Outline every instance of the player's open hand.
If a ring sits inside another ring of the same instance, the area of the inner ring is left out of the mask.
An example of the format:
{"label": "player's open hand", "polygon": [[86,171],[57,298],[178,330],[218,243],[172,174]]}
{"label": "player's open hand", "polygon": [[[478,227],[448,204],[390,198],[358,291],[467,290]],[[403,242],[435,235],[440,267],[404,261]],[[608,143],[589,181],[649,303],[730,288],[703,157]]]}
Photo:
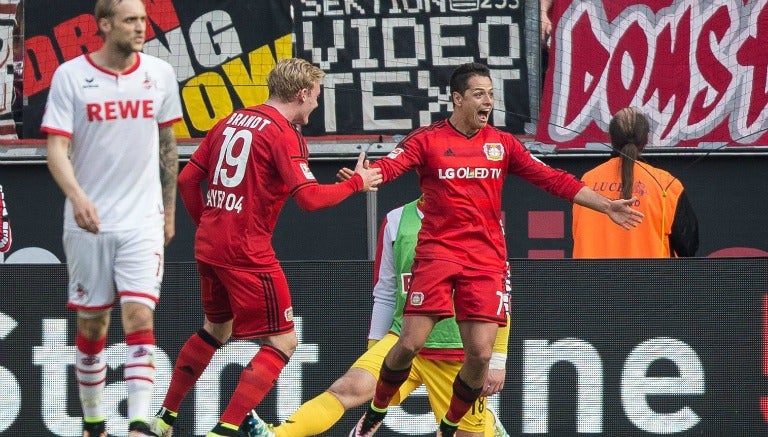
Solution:
{"label": "player's open hand", "polygon": [[369,168],[369,163],[367,159],[365,159],[365,152],[360,152],[354,172],[360,175],[363,180],[363,191],[377,191],[379,185],[383,182],[383,178],[381,174],[381,169],[377,168]]}
{"label": "player's open hand", "polygon": [[623,199],[611,200],[607,213],[610,218],[617,224],[628,230],[635,227],[642,222],[644,216],[641,212],[634,209],[631,207],[637,202],[637,198],[634,197],[630,199]]}
{"label": "player's open hand", "polygon": [[346,167],[343,167],[337,172],[336,176],[339,182],[342,182],[352,178],[355,172],[353,170]]}

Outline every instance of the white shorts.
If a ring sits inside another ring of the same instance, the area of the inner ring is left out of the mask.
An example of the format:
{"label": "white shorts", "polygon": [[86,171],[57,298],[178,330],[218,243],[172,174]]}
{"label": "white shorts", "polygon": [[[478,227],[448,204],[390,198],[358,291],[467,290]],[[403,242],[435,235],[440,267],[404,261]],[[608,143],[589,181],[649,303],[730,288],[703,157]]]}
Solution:
{"label": "white shorts", "polygon": [[68,309],[96,311],[109,309],[113,306],[116,290],[121,302],[135,302],[144,304],[154,310],[159,298],[164,262],[164,233],[163,226],[125,231],[91,233],[83,230],[65,229],[63,233],[63,245],[68,267],[69,278]]}

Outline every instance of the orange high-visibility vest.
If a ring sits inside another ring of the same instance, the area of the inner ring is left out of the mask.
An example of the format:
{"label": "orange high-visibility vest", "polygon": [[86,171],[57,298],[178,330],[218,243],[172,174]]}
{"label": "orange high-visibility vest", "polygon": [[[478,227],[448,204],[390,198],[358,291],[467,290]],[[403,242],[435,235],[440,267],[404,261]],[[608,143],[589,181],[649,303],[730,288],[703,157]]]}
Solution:
{"label": "orange high-visibility vest", "polygon": [[[573,258],[664,258],[672,256],[669,241],[678,201],[683,191],[683,184],[669,173],[642,162],[636,162],[634,168],[634,181],[633,194],[638,200],[633,207],[644,214],[643,222],[633,229],[627,230],[616,224],[605,214],[574,204],[572,229],[574,242]],[[582,178],[587,187],[610,199],[618,199],[621,195],[621,157],[615,157],[587,172]]]}

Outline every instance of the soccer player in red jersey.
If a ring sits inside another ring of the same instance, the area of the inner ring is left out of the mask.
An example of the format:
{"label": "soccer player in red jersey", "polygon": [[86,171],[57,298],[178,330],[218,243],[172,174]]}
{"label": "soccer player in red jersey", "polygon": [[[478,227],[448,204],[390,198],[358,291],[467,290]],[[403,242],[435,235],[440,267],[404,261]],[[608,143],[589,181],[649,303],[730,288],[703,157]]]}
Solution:
{"label": "soccer player in red jersey", "polygon": [[391,399],[408,376],[412,363],[435,324],[441,319],[455,315],[465,350],[465,361],[454,382],[451,402],[437,432],[437,436],[454,436],[459,421],[482,392],[498,327],[506,325],[504,293],[506,250],[501,221],[501,201],[502,185],[507,174],[514,174],[557,196],[606,214],[619,225],[629,230],[642,220],[642,214],[629,207],[636,199],[610,200],[596,193],[570,174],[550,167],[533,157],[515,137],[488,124],[494,105],[493,86],[489,69],[479,63],[468,63],[458,67],[452,74],[450,88],[454,110],[449,118],[418,129],[406,136],[388,156],[371,164],[371,168],[380,168],[385,183],[412,169],[417,169],[423,197],[422,211],[424,215],[416,248],[411,281],[405,308],[401,336],[384,359],[373,401],[350,436],[370,436],[379,428]]}
{"label": "soccer player in red jersey", "polygon": [[[374,191],[381,180],[380,169],[368,169],[361,153],[352,179],[334,184],[319,184],[310,170],[307,145],[297,126],[306,125],[311,112],[317,107],[324,71],[304,60],[292,58],[279,61],[268,75],[269,98],[264,104],[237,110],[217,123],[208,133],[179,176],[179,189],[185,206],[196,225],[195,254],[201,281],[201,291],[205,319],[203,328],[191,336],[180,351],[163,405],[151,424],[154,433],[168,436],[181,401],[206,368],[216,350],[231,337],[238,339],[261,339],[261,348],[244,370],[230,402],[208,437],[237,435],[238,428],[248,412],[268,393],[297,346],[290,295],[287,282],[271,244],[273,231],[282,206],[291,195],[302,209],[312,211],[335,205],[357,192]],[[204,198],[201,188],[203,182],[208,184]]]}

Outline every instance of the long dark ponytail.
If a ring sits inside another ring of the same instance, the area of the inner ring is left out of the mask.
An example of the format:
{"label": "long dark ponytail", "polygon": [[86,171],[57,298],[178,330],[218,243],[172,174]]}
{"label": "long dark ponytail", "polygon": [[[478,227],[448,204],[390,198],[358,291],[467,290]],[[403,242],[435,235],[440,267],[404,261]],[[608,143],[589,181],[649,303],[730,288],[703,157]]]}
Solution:
{"label": "long dark ponytail", "polygon": [[621,198],[628,199],[633,197],[634,175],[634,163],[641,155],[648,141],[649,125],[648,119],[637,108],[629,107],[616,112],[609,125],[609,134],[613,148],[621,154]]}

